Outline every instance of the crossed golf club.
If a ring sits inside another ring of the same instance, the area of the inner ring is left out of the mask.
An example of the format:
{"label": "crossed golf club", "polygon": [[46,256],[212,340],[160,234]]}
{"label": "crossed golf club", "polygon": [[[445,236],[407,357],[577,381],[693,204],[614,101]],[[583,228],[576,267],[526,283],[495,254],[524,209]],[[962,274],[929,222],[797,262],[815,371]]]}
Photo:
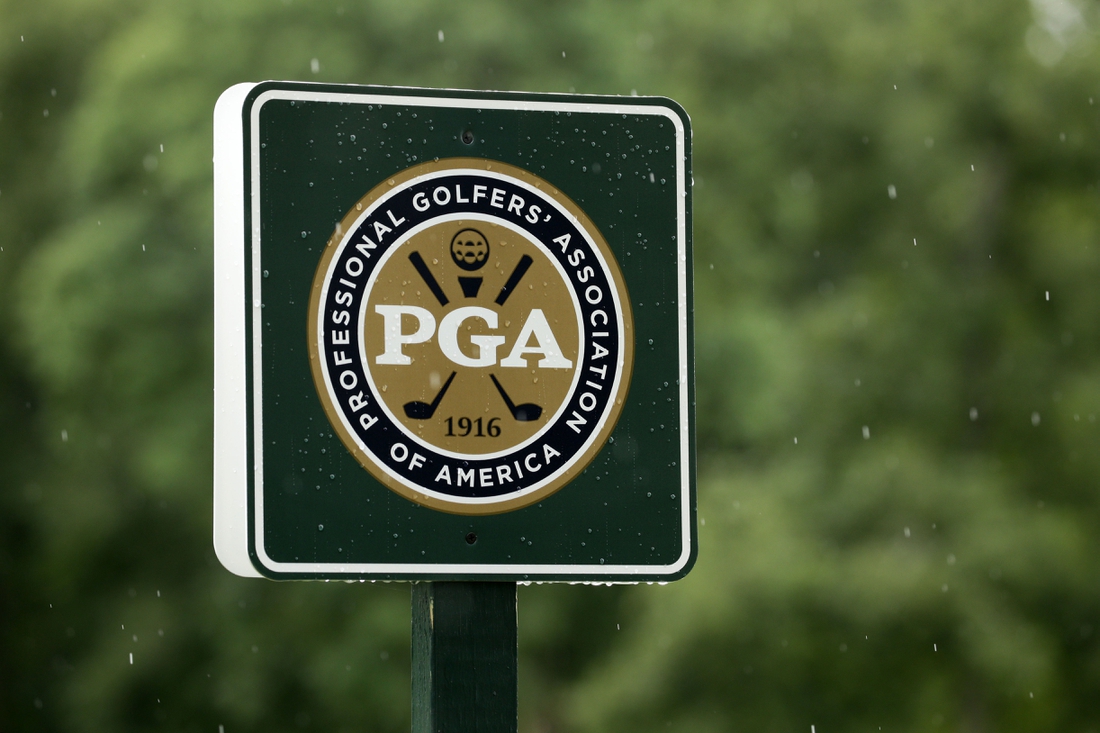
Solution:
{"label": "crossed golf club", "polygon": [[[411,401],[402,405],[407,418],[417,420],[426,420],[432,417],[458,372],[453,371],[430,403],[421,401]],[[538,420],[542,413],[542,407],[534,403],[515,404],[494,374],[490,373],[490,378],[499,393],[512,416],[517,421],[524,422]],[[428,268],[419,252],[413,251],[409,256],[410,261],[442,307],[450,301]],[[533,262],[532,258],[524,254],[515,267],[495,300],[498,305],[504,304]]]}

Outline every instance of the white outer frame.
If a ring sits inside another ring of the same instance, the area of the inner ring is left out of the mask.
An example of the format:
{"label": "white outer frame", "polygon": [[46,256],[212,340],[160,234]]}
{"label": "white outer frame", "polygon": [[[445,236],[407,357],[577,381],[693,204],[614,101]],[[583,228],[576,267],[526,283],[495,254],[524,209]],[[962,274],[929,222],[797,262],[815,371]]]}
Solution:
{"label": "white outer frame", "polygon": [[[261,342],[260,305],[261,200],[258,194],[251,195],[252,230],[247,238],[244,229],[245,208],[243,117],[245,99],[256,83],[234,84],[219,97],[214,111],[215,295],[214,546],[218,558],[228,570],[243,577],[263,577],[253,565],[248,546],[248,461],[246,348],[253,351],[253,418],[257,453],[253,465],[257,510],[263,502]],[[360,576],[366,574],[436,577],[509,575],[569,582],[568,576],[673,576],[687,565],[692,553],[688,384],[687,242],[686,221],[686,132],[682,121],[673,109],[654,105],[538,101],[514,99],[388,95],[383,93],[350,94],[296,89],[266,91],[257,98],[250,109],[251,133],[249,156],[251,191],[259,191],[259,113],[266,101],[283,100],[438,107],[661,116],[672,122],[676,137],[678,352],[678,381],[680,405],[680,488],[682,552],[675,562],[667,565],[587,565],[416,563],[285,563],[272,560],[263,549],[262,511],[256,517],[257,557],[265,569],[275,573]],[[251,246],[253,263],[251,305],[246,291],[245,248]],[[253,343],[249,346],[244,339],[246,310],[252,318]]]}

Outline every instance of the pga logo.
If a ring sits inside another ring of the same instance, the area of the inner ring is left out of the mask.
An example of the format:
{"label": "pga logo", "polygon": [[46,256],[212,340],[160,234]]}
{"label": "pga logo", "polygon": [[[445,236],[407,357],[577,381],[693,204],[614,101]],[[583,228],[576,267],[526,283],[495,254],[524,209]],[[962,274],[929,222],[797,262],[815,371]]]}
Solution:
{"label": "pga logo", "polygon": [[599,231],[579,208],[547,182],[520,168],[481,159],[446,159],[411,167],[368,193],[339,224],[318,265],[310,298],[309,343],[314,381],[327,416],[346,447],[372,476],[408,500],[443,511],[467,514],[499,513],[525,507],[557,491],[590,462],[608,439],[624,403],[633,364],[634,338],[628,293],[616,260]]}

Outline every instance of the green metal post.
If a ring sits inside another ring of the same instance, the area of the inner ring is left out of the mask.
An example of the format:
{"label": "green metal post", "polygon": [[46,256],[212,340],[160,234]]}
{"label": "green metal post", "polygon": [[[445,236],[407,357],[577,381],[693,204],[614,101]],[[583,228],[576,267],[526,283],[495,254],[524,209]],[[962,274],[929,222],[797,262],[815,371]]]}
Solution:
{"label": "green metal post", "polygon": [[412,733],[517,733],[517,627],[516,584],[499,582],[421,582],[412,584]]}

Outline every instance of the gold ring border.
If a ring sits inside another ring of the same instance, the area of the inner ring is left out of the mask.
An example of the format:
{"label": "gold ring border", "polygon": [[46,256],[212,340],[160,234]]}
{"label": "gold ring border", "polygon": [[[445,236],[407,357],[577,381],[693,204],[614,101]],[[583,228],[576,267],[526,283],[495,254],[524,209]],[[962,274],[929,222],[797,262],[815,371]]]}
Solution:
{"label": "gold ring border", "polygon": [[[618,421],[629,390],[632,374],[635,347],[632,307],[618,262],[600,231],[573,200],[543,179],[522,168],[490,159],[466,157],[433,160],[410,167],[388,178],[359,199],[339,223],[326,245],[314,276],[309,305],[308,344],[311,370],[315,387],[326,415],[344,445],[364,468],[391,491],[419,505],[457,515],[482,516],[504,513],[532,505],[559,491],[589,465],[603,447]],[[573,463],[551,483],[524,496],[493,503],[469,504],[438,499],[418,491],[393,478],[360,449],[354,438],[344,427],[340,412],[330,401],[321,368],[321,356],[317,347],[317,319],[325,273],[339,243],[363,211],[394,187],[429,173],[460,168],[477,169],[504,173],[532,185],[560,204],[576,219],[579,226],[590,235],[603,255],[621,303],[624,329],[620,384],[606,422],[586,451],[574,455]]]}

